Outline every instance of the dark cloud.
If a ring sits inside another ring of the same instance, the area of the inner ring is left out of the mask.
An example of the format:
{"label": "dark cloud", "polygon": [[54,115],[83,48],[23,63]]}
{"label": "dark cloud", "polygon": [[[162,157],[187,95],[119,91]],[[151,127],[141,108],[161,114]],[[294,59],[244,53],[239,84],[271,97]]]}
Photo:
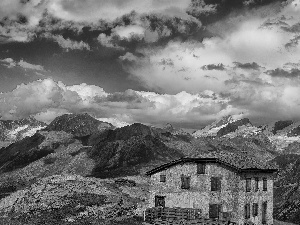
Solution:
{"label": "dark cloud", "polygon": [[157,64],[165,66],[169,66],[173,67],[174,65],[174,63],[172,59],[168,58],[163,58],[165,59],[161,59],[161,61]]}
{"label": "dark cloud", "polygon": [[221,63],[219,64],[210,64],[200,67],[204,70],[222,70],[220,71],[225,70],[225,68],[223,64]]}
{"label": "dark cloud", "polygon": [[255,62],[249,63],[248,63],[232,62],[234,63],[236,67],[243,69],[256,70],[258,70],[262,67],[260,66]]}
{"label": "dark cloud", "polygon": [[287,26],[281,28],[284,29],[282,30],[289,32],[295,33],[299,33],[300,31],[300,23],[295,23],[297,24],[293,24],[292,26],[285,27]]}
{"label": "dark cloud", "polygon": [[278,26],[282,28],[280,29],[286,30],[284,29],[288,29],[289,26],[288,23],[284,22],[287,20],[285,16],[283,14],[282,16],[278,18],[268,19],[261,25],[261,28],[269,28],[273,26]]}
{"label": "dark cloud", "polygon": [[296,47],[299,43],[300,39],[300,35],[298,36],[296,36],[289,41],[289,42],[285,44],[285,48],[289,49],[292,48]]}
{"label": "dark cloud", "polygon": [[276,70],[270,70],[266,71],[267,74],[273,77],[278,77],[291,78],[295,78],[300,76],[300,70],[294,68],[289,71],[284,70],[279,68],[274,69]]}
{"label": "dark cloud", "polygon": [[284,2],[287,0],[231,0],[192,0],[191,4],[187,11],[191,15],[199,19],[205,25],[210,24],[219,20],[220,20],[231,13],[239,11],[247,10],[270,4],[276,2]]}

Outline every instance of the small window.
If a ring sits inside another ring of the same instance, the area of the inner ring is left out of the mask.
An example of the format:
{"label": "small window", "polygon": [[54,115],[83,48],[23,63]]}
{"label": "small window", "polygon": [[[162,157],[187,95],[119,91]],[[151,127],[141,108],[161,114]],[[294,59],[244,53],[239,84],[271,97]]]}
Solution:
{"label": "small window", "polygon": [[246,181],[246,192],[250,192],[251,190],[251,178],[247,178]]}
{"label": "small window", "polygon": [[184,189],[190,189],[190,178],[191,177],[182,175],[181,178],[181,188]]}
{"label": "small window", "polygon": [[245,219],[249,219],[250,217],[250,204],[245,204]]}
{"label": "small window", "polygon": [[165,196],[155,196],[155,207],[165,207]]}
{"label": "small window", "polygon": [[166,182],[166,175],[162,174],[160,176],[160,182]]}
{"label": "small window", "polygon": [[253,216],[258,216],[258,203],[253,203]]}
{"label": "small window", "polygon": [[198,163],[197,166],[197,174],[205,174],[205,167],[206,167],[205,163]]}
{"label": "small window", "polygon": [[221,191],[221,178],[219,177],[211,177],[211,191]]}
{"label": "small window", "polygon": [[210,204],[209,207],[209,218],[219,218],[219,215],[221,211],[221,205],[219,204]]}
{"label": "small window", "polygon": [[255,190],[256,192],[259,191],[259,179],[257,176],[255,179]]}
{"label": "small window", "polygon": [[267,178],[263,178],[263,191],[267,191]]}
{"label": "small window", "polygon": [[263,202],[262,205],[262,224],[266,224],[267,220],[267,202]]}

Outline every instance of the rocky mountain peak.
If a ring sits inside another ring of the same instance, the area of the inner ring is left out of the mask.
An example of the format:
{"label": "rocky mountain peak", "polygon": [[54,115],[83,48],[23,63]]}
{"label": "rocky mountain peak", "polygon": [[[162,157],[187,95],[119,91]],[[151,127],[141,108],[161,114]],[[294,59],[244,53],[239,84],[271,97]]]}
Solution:
{"label": "rocky mountain peak", "polygon": [[196,137],[217,136],[224,135],[230,132],[234,132],[235,131],[237,127],[245,125],[248,126],[253,126],[248,118],[244,118],[243,119],[244,115],[242,112],[241,114],[235,115],[231,115],[225,116],[220,119],[215,121],[204,128],[200,130],[194,132],[192,136]]}
{"label": "rocky mountain peak", "polygon": [[111,124],[106,122],[99,121],[86,113],[84,114],[65,114],[55,118],[45,129],[47,131],[64,131],[68,133],[70,133],[77,137],[81,137],[86,136],[101,130],[108,129],[112,129],[115,127]]}
{"label": "rocky mountain peak", "polygon": [[168,123],[164,126],[163,130],[164,129],[171,132],[172,131],[174,130],[174,126],[173,128],[172,124]]}

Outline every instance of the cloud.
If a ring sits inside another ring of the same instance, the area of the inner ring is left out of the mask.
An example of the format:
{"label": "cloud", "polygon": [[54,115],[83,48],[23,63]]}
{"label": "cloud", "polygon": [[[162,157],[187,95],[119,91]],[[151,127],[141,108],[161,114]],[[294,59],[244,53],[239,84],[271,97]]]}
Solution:
{"label": "cloud", "polygon": [[109,1],[101,0],[90,0],[86,1],[76,0],[72,1],[62,0],[56,0],[54,1],[49,1],[48,9],[50,13],[57,17],[65,20],[80,21],[85,21],[94,22],[100,19],[112,21],[119,17],[122,15],[127,14],[134,10],[138,13],[167,13],[173,16],[184,14],[184,10],[188,7],[190,0],[146,0],[142,1],[136,0],[113,0]]}
{"label": "cloud", "polygon": [[45,1],[41,0],[22,1],[18,0],[2,0],[0,3],[0,19],[7,18],[15,20],[20,20],[20,18],[23,18],[24,22],[28,24],[29,26],[33,26],[37,25],[39,21],[42,16],[42,14],[46,7],[45,6]]}
{"label": "cloud", "polygon": [[250,78],[237,79],[227,83],[228,89],[220,94],[209,90],[196,93],[189,93],[185,91],[174,94],[159,94],[154,92],[144,91],[127,90],[123,92],[108,93],[98,86],[85,84],[73,85],[69,86],[51,79],[38,80],[27,84],[20,85],[12,91],[0,94],[0,113],[2,119],[14,119],[33,116],[48,123],[57,116],[67,113],[89,113],[95,117],[106,121],[110,121],[117,126],[121,126],[137,122],[154,125],[167,123],[171,123],[186,128],[197,128],[224,116],[243,112],[246,117],[249,117],[255,121],[267,122],[276,119],[299,119],[300,101],[298,97],[300,93],[299,84],[298,80],[282,85],[271,80],[274,83],[268,83],[258,79],[254,80]]}
{"label": "cloud", "polygon": [[235,66],[242,69],[246,69],[259,70],[261,67],[255,62],[250,63],[246,63],[234,62]]}
{"label": "cloud", "polygon": [[215,119],[225,114],[237,111],[227,104],[228,100],[211,91],[207,91],[200,94],[191,94],[184,91],[174,95],[164,94],[159,94],[152,92],[145,92],[130,90],[123,92],[107,93],[100,87],[93,85],[84,84],[68,86],[61,82],[57,82],[51,79],[44,79],[25,84],[20,85],[12,91],[0,94],[0,112],[3,119],[13,119],[27,117],[31,115],[44,121],[49,122],[57,116],[66,113],[78,113],[87,112],[98,118],[107,118],[107,121],[122,121],[123,125],[128,123],[139,122],[151,124],[155,124],[171,122],[177,124],[183,124],[183,126],[189,126],[192,124],[202,124]]}
{"label": "cloud", "polygon": [[203,70],[224,70],[225,68],[223,64],[221,63],[217,64],[211,64],[205,65],[201,67]]}
{"label": "cloud", "polygon": [[2,61],[2,65],[6,66],[8,68],[12,68],[16,66],[17,65],[17,61],[16,63],[12,58],[6,58],[1,60],[0,61],[1,63]]}
{"label": "cloud", "polygon": [[15,61],[11,58],[6,58],[1,60],[0,59],[0,63],[1,61],[3,65],[9,68],[12,68],[18,66],[26,70],[27,69],[39,71],[44,71],[44,70],[43,66],[39,65],[32,64],[27,62],[22,59],[19,62]]}
{"label": "cloud", "polygon": [[176,37],[180,38],[193,36],[195,34],[200,30],[202,26],[201,22],[191,17],[182,18],[172,17],[164,15],[158,14],[147,14],[137,15],[136,13],[132,13],[132,14],[122,17],[114,22],[113,28],[110,29],[110,33],[100,33],[97,39],[102,45],[107,47],[112,48],[123,50],[127,48],[134,49],[136,45],[146,45],[164,40],[171,40]]}
{"label": "cloud", "polygon": [[[204,37],[201,42],[193,39],[183,41],[175,39],[162,46],[148,47],[141,46],[137,51],[143,55],[130,62],[123,61],[124,68],[134,77],[140,80],[141,84],[148,88],[159,92],[176,93],[184,90],[191,92],[203,91],[207,89],[218,93],[227,91],[226,81],[239,76],[245,80],[242,76],[248,76],[259,77],[269,82],[269,78],[265,76],[264,71],[280,68],[287,63],[297,63],[300,56],[300,45],[294,46],[293,49],[288,49],[284,46],[294,37],[293,33],[284,31],[281,27],[281,24],[274,24],[270,27],[261,26],[269,21],[286,18],[285,22],[290,25],[296,23],[294,18],[290,19],[289,13],[295,9],[290,6],[296,2],[292,0],[289,4],[281,5],[275,2],[270,5],[239,12],[231,13],[224,19],[208,26],[206,30],[210,33],[210,37]],[[212,65],[226,65],[226,70],[221,70],[222,66],[218,67]],[[247,82],[251,82],[248,78]],[[255,1],[255,4],[260,4]]]}
{"label": "cloud", "polygon": [[25,69],[37,70],[40,71],[44,71],[44,70],[43,66],[39,65],[30,64],[30,63],[23,61],[25,60],[20,60],[19,63],[16,64]]}
{"label": "cloud", "polygon": [[284,70],[279,68],[274,69],[276,70],[270,70],[266,71],[267,74],[273,77],[280,77],[291,78],[295,78],[300,76],[300,70],[295,68],[293,68],[289,71]]}
{"label": "cloud", "polygon": [[59,44],[59,46],[63,48],[63,49],[70,50],[68,49],[75,50],[90,50],[90,48],[89,44],[85,43],[86,42],[80,41],[80,42],[72,40],[68,38],[66,39],[61,35],[57,35],[45,34],[44,37],[52,39]]}

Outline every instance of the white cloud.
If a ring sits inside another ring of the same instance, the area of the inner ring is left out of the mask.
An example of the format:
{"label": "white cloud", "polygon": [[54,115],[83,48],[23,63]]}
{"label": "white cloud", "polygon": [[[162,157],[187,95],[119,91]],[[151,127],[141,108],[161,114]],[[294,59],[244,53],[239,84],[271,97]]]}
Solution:
{"label": "white cloud", "polygon": [[[53,0],[48,2],[48,9],[50,13],[59,18],[67,20],[78,21],[85,21],[94,22],[100,19],[109,20],[111,21],[125,14],[127,14],[134,10],[138,13],[151,13],[153,12],[166,13],[174,15],[179,15],[185,14],[184,11],[188,6],[191,0],[142,0],[144,1],[136,0],[112,0],[108,1],[104,0],[90,0],[86,1],[76,0],[71,1],[63,0]],[[171,10],[175,8],[178,10]]]}
{"label": "white cloud", "polygon": [[204,44],[195,42],[187,43],[171,42],[164,48],[156,47],[158,48],[140,50],[140,52],[147,56],[147,57],[136,60],[136,63],[129,63],[124,60],[128,57],[123,56],[119,58],[124,61],[124,66],[133,75],[141,80],[146,87],[168,93],[177,93],[186,90],[190,92],[200,92],[208,89],[217,92],[219,92],[225,89],[224,81],[231,77],[224,71],[210,71],[201,69],[202,66],[217,62],[226,65],[232,62],[231,58],[216,47],[217,45],[209,39],[203,43]]}
{"label": "white cloud", "polygon": [[1,61],[3,65],[9,68],[12,68],[16,66],[18,64],[11,58],[7,58],[0,60],[0,63]]}
{"label": "white cloud", "polygon": [[25,84],[20,85],[11,92],[3,93],[0,94],[0,112],[3,119],[13,119],[25,117],[32,115],[39,119],[49,122],[57,116],[66,113],[74,113],[87,112],[92,114],[99,118],[104,118],[117,126],[121,126],[136,122],[140,122],[152,124],[172,122],[172,123],[191,124],[202,124],[208,121],[213,120],[223,114],[236,111],[232,107],[228,107],[228,99],[222,98],[212,92],[204,92],[200,94],[191,94],[186,92],[182,92],[175,95],[162,95],[152,92],[141,92],[132,90],[128,90],[124,92],[106,93],[102,88],[97,86],[84,84],[69,86],[64,85],[62,82],[56,82],[51,79],[44,79]]}
{"label": "white cloud", "polygon": [[180,92],[176,94],[160,94],[153,92],[149,92],[129,90],[124,92],[108,93],[98,86],[84,84],[68,86],[61,82],[57,82],[51,79],[38,80],[27,84],[20,85],[11,92],[3,93],[0,94],[0,113],[3,119],[13,119],[27,117],[31,115],[48,123],[57,116],[67,113],[81,113],[86,112],[91,114],[101,120],[109,122],[118,127],[137,122],[155,125],[169,123],[188,128],[198,128],[208,123],[227,115],[243,113],[255,121],[262,120],[262,122],[278,119],[299,119],[300,101],[298,97],[300,94],[300,80],[295,80],[288,85],[280,85],[273,80],[273,84],[262,84],[255,86],[250,83],[251,79],[245,78],[236,80],[228,85],[228,90],[220,94],[208,90],[192,94],[185,91]]}
{"label": "white cloud", "polygon": [[19,0],[1,0],[0,3],[0,19],[7,17],[11,19],[17,19],[19,15],[23,15],[27,17],[29,26],[36,26],[41,18],[44,11],[46,7],[45,1],[41,0],[33,0],[29,1],[25,4],[23,3]]}
{"label": "white cloud", "polygon": [[41,71],[45,71],[44,70],[43,66],[39,65],[32,64],[27,62],[22,59],[19,62],[15,61],[11,58],[6,58],[1,60],[0,59],[0,63],[1,61],[3,65],[9,68],[12,68],[18,66],[23,68],[26,69]]}
{"label": "white cloud", "polygon": [[144,37],[145,30],[146,29],[141,26],[137,25],[131,25],[127,26],[118,26],[111,30],[122,39],[129,39],[133,36],[139,37],[142,38]]}
{"label": "white cloud", "polygon": [[68,50],[70,49],[75,50],[90,50],[90,48],[89,44],[85,43],[86,42],[80,41],[80,42],[72,40],[68,38],[66,39],[61,35],[55,35],[48,34],[44,35],[46,38],[50,38],[57,42],[61,48]]}
{"label": "white cloud", "polygon": [[98,97],[105,97],[108,95],[101,87],[93,85],[87,85],[86,83],[78,84],[80,85],[66,86],[65,88],[65,85],[63,83],[59,82],[60,86],[64,89],[76,92],[82,100],[82,101],[86,101],[89,102],[93,100],[93,98]]}
{"label": "white cloud", "polygon": [[30,63],[23,61],[25,60],[20,60],[18,64],[16,64],[25,69],[29,69],[42,71],[44,70],[43,66],[39,65],[30,64]]}

